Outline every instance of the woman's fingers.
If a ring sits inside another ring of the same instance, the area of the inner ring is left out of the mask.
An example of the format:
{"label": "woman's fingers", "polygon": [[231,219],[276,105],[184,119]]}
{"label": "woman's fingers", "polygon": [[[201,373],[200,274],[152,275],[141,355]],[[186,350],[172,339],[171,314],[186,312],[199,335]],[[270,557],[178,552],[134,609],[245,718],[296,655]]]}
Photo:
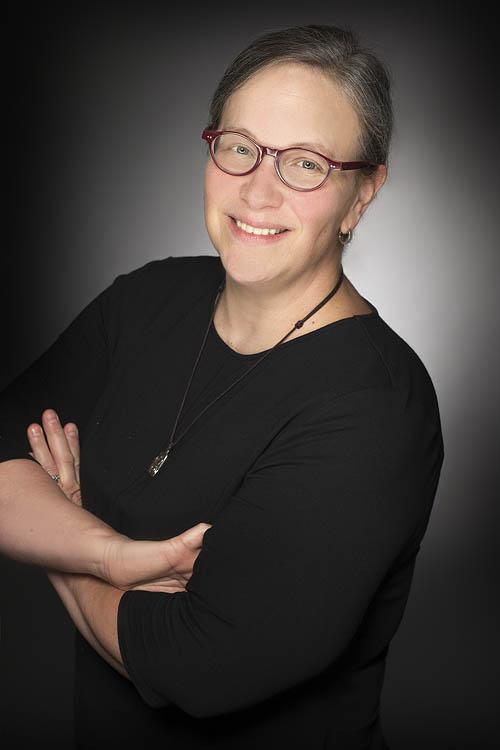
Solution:
{"label": "woman's fingers", "polygon": [[42,422],[47,439],[49,448],[57,467],[57,472],[61,478],[61,482],[66,488],[76,483],[76,476],[73,455],[69,447],[66,435],[60,422],[57,413],[52,409],[46,409],[42,414]]}
{"label": "woman's fingers", "polygon": [[64,430],[70,450],[73,456],[74,465],[77,482],[80,484],[80,448],[77,425],[74,423],[68,423],[64,426]]}
{"label": "woman's fingers", "polygon": [[[49,474],[59,476],[58,484],[68,498],[77,505],[81,505],[81,496],[79,482],[79,452],[78,437],[67,425],[67,430],[62,428],[56,412],[52,409],[47,409],[42,414],[42,420],[43,430],[36,422],[28,427],[27,433],[33,456]],[[76,427],[72,422],[67,424]]]}
{"label": "woman's fingers", "polygon": [[38,423],[33,423],[28,426],[27,433],[29,442],[32,449],[31,454],[36,460],[49,474],[54,475],[58,473],[56,462],[49,449],[43,429]]}

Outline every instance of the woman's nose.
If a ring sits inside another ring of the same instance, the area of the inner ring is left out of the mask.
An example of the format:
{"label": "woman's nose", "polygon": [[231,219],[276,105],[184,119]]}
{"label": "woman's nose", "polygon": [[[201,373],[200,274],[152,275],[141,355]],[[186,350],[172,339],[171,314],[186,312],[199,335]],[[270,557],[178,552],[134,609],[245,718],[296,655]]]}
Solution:
{"label": "woman's nose", "polygon": [[282,201],[282,187],[284,187],[276,171],[274,157],[266,154],[263,158],[257,169],[242,178],[244,181],[240,193],[241,197],[254,206],[269,205],[278,206]]}

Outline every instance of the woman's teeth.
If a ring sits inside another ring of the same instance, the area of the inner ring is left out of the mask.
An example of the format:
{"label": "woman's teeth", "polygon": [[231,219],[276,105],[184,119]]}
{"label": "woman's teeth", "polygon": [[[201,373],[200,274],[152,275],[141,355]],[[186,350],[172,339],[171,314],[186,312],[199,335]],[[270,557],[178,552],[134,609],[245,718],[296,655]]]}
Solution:
{"label": "woman's teeth", "polygon": [[238,227],[244,231],[251,234],[262,235],[272,235],[281,233],[288,230],[271,229],[267,228],[256,228],[241,222],[239,220],[235,220]]}

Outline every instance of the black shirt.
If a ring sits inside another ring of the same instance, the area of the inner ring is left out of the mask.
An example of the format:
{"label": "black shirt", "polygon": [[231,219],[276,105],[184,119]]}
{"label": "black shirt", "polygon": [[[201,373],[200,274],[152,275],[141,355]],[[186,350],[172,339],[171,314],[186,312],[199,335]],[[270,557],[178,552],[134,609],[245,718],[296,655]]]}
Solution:
{"label": "black shirt", "polygon": [[[131,682],[115,671],[76,633],[75,709],[78,748],[152,746],[178,750],[215,748],[311,750],[385,748],[378,709],[388,648],[404,612],[419,547],[430,517],[444,455],[438,403],[431,379],[419,356],[381,317],[369,301],[372,312],[339,320],[281,344],[195,422],[173,449],[156,478],[146,471],[153,458],[166,446],[225,272],[218,255],[159,259],[119,276],[76,317],[55,343],[0,395],[1,459],[27,457],[26,426],[50,407],[80,427],[83,506],[132,539],[167,539],[202,521],[210,523],[185,592],[126,591],[119,604],[117,627],[120,651]],[[175,433],[178,438],[195,417],[262,354],[241,355],[228,347],[212,325]]]}

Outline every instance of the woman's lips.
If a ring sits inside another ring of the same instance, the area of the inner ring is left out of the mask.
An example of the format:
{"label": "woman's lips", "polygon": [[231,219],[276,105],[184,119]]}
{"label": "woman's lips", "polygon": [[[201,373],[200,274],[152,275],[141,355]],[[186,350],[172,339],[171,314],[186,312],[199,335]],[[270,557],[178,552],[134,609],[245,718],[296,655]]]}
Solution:
{"label": "woman's lips", "polygon": [[279,241],[286,235],[289,230],[286,230],[277,234],[259,235],[255,234],[251,234],[238,227],[234,218],[229,216],[228,219],[232,233],[238,239],[252,244],[259,243],[271,243]]}

